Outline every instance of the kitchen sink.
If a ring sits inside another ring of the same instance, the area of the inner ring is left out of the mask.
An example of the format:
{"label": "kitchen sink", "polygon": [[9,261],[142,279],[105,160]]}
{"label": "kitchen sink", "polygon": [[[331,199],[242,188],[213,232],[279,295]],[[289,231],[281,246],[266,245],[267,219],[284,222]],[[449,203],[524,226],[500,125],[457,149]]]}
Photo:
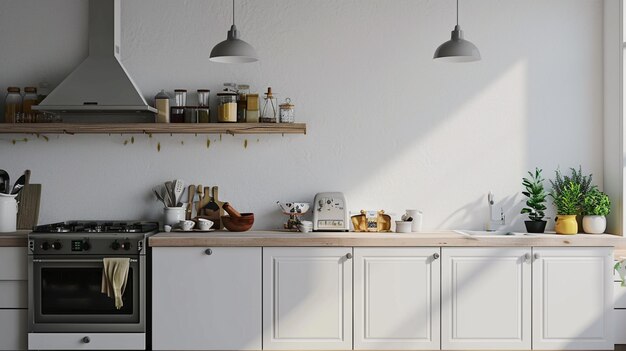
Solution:
{"label": "kitchen sink", "polygon": [[465,230],[455,230],[456,233],[468,236],[477,237],[490,237],[497,236],[510,237],[523,236],[532,235],[532,234],[517,232],[506,231],[502,230],[496,231],[487,231]]}

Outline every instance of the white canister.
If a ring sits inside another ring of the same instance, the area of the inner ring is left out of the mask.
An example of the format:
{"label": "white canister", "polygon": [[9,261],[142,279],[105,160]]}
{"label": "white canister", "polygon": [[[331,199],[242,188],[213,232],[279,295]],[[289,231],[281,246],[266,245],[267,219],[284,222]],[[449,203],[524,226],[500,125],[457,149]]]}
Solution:
{"label": "white canister", "polygon": [[164,207],[164,225],[168,225],[173,227],[181,221],[185,221],[185,217],[186,207]]}
{"label": "white canister", "polygon": [[597,215],[585,215],[582,222],[584,232],[590,234],[601,234],[605,232],[606,228],[606,217]]}
{"label": "white canister", "polygon": [[409,218],[412,218],[411,227],[411,231],[414,232],[421,232],[422,230],[422,224],[423,212],[419,210],[406,210],[406,214],[401,219],[405,220]]}
{"label": "white canister", "polygon": [[17,194],[13,195],[4,194],[0,193],[0,232],[6,233],[7,232],[15,232],[16,230],[17,215],[18,209],[18,203],[16,199]]}
{"label": "white canister", "polygon": [[396,232],[399,233],[410,233],[412,229],[412,224],[411,222],[401,221],[396,221]]}

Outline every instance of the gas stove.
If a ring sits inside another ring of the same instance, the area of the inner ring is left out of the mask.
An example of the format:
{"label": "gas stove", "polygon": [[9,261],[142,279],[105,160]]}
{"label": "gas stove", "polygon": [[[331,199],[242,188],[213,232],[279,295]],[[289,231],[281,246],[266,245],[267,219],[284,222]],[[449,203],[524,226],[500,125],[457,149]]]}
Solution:
{"label": "gas stove", "polygon": [[44,255],[135,255],[144,253],[145,239],[158,231],[158,223],[154,222],[128,221],[68,221],[38,226],[29,235],[29,248],[31,254]]}

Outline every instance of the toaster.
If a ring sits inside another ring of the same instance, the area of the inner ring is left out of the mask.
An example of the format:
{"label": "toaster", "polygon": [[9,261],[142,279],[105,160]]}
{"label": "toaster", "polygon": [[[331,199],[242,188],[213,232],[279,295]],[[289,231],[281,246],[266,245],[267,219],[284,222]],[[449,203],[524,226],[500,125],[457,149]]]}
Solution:
{"label": "toaster", "polygon": [[349,216],[345,197],[343,193],[339,192],[324,192],[316,194],[314,199],[313,208],[313,231],[349,231],[350,225],[348,216]]}

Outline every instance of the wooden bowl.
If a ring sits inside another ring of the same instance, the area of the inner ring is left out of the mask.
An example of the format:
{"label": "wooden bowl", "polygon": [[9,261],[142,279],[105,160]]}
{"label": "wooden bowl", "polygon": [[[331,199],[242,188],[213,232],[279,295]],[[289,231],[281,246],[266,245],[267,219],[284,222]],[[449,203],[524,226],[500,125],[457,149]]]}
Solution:
{"label": "wooden bowl", "polygon": [[240,217],[222,216],[221,219],[224,226],[227,230],[234,232],[242,232],[250,230],[252,228],[254,221],[254,213],[242,213]]}

